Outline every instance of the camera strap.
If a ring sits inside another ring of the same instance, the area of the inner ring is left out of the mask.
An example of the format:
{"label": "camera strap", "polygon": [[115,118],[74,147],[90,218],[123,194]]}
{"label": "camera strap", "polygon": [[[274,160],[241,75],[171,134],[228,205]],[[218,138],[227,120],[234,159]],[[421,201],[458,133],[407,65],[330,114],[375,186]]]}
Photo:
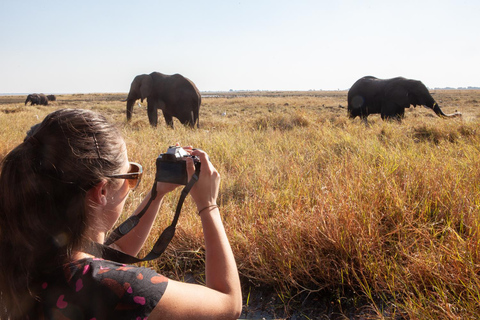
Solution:
{"label": "camera strap", "polygon": [[170,226],[169,226],[164,230],[155,243],[151,251],[143,258],[137,258],[112,248],[109,245],[121,238],[133,229],[139,222],[141,217],[145,214],[151,203],[157,197],[156,182],[155,180],[151,193],[151,197],[143,209],[136,215],[132,215],[113,231],[104,244],[92,242],[90,248],[87,248],[86,251],[97,256],[100,255],[105,259],[128,264],[152,260],[158,258],[166,249],[171,240],[173,239],[183,203],[190,190],[198,180],[198,172],[195,172],[191,179],[182,191],[177,205],[175,215]]}

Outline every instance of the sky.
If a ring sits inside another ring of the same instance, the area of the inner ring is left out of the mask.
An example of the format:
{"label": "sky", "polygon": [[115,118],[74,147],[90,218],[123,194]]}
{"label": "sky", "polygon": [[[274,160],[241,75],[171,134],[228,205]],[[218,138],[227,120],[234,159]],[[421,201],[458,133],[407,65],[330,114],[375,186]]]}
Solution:
{"label": "sky", "polygon": [[136,75],[156,71],[166,74],[179,73],[192,80],[201,91],[256,90],[346,90],[359,78],[368,75],[384,78],[400,76],[420,80],[429,88],[480,86],[480,0],[414,0],[393,1],[387,0],[316,0],[235,0],[172,1],[156,0],[75,1],[65,0],[0,0],[0,93],[107,93],[128,92],[131,82]]}

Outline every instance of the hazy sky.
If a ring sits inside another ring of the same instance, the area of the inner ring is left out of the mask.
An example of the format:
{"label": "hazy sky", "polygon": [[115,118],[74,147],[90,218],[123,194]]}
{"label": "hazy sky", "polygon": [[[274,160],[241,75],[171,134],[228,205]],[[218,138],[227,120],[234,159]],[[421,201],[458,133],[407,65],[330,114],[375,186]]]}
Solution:
{"label": "hazy sky", "polygon": [[0,0],[0,93],[66,93],[127,92],[135,75],[157,71],[167,74],[180,73],[194,81],[200,91],[232,90],[273,90],[348,89],[360,76],[371,75],[384,78],[400,76],[421,80],[429,87],[451,87],[480,86],[480,0],[427,1],[351,0],[307,1],[262,0],[166,1],[160,0],[68,1]]}

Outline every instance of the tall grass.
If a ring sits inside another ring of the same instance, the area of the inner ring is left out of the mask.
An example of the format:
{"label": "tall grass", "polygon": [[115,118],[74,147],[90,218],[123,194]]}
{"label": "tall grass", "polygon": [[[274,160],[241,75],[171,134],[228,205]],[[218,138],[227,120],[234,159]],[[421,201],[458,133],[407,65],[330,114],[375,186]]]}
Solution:
{"label": "tall grass", "polygon": [[[54,107],[83,107],[99,110],[121,127],[129,149],[129,158],[144,165],[146,173],[142,186],[129,196],[125,218],[147,193],[153,183],[156,157],[171,144],[191,145],[206,150],[222,176],[219,204],[242,278],[246,298],[253,289],[269,289],[275,292],[287,314],[300,305],[293,304],[308,295],[309,305],[326,300],[334,311],[343,316],[386,319],[474,319],[480,314],[480,164],[477,102],[480,92],[463,92],[439,92],[435,99],[457,103],[450,108],[457,108],[465,114],[462,119],[446,120],[435,117],[430,110],[408,110],[404,123],[384,122],[372,115],[369,126],[346,119],[346,110],[337,106],[345,103],[338,93],[325,93],[321,96],[204,98],[200,116],[201,130],[186,129],[177,122],[175,131],[165,127],[162,120],[157,129],[149,126],[144,108],[136,108],[132,123],[125,123],[124,104],[103,99],[60,99]],[[148,264],[173,278],[203,280],[203,244],[200,224],[192,202],[186,201],[175,237],[162,259]],[[5,105],[0,108],[0,156],[22,140],[27,129],[53,107],[20,107]],[[170,222],[180,193],[176,192],[166,198],[154,227],[154,233],[161,232]],[[152,247],[155,235],[151,235],[146,249]]]}

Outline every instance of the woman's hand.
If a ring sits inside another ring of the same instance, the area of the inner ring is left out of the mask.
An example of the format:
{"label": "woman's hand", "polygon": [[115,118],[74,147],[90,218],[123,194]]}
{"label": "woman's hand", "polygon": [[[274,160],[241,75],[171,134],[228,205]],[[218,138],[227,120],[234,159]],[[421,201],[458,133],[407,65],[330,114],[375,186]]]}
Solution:
{"label": "woman's hand", "polygon": [[[198,210],[217,204],[217,200],[220,183],[220,175],[218,172],[209,160],[208,156],[203,150],[193,149],[190,147],[184,147],[191,155],[199,157],[201,165],[199,175],[199,179],[192,188],[190,192],[197,206]],[[195,172],[195,166],[192,158],[187,158],[187,170],[189,181]]]}
{"label": "woman's hand", "polygon": [[163,195],[164,195],[174,190],[181,185],[169,183],[163,182],[157,182],[157,187],[156,185],[157,193]]}

